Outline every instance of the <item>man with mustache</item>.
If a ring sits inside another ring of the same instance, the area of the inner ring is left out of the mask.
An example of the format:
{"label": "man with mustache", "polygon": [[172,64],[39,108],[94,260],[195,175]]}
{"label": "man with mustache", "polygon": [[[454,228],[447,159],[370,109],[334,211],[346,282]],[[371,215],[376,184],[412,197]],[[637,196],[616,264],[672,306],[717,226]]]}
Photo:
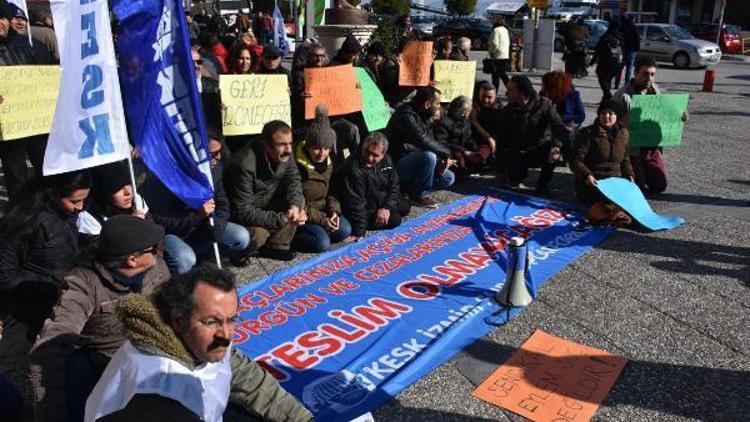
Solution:
{"label": "man with mustache", "polygon": [[260,138],[248,144],[244,148],[233,154],[232,161],[226,172],[227,191],[231,204],[231,220],[247,228],[251,235],[254,246],[258,248],[261,256],[284,261],[292,260],[296,255],[289,249],[298,226],[304,225],[308,218],[305,212],[301,178],[292,153],[292,134],[290,126],[282,121],[276,120],[264,124]]}
{"label": "man with mustache", "polygon": [[143,422],[192,421],[252,420],[297,422],[312,420],[312,415],[303,405],[281,387],[274,377],[231,345],[239,310],[235,278],[228,271],[207,267],[198,267],[165,283],[151,299],[139,294],[129,296],[121,301],[118,312],[125,327],[126,341],[111,360],[87,402],[85,421],[139,421]]}

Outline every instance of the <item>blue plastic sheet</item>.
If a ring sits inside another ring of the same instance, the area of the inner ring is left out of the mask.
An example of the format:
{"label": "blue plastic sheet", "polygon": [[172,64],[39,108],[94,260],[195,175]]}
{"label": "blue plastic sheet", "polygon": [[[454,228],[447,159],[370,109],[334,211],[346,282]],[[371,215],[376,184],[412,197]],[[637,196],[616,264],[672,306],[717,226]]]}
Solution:
{"label": "blue plastic sheet", "polygon": [[649,229],[654,231],[663,230],[669,230],[677,227],[684,223],[684,219],[677,216],[663,216],[656,213],[652,210],[648,202],[637,185],[626,179],[617,177],[599,180],[597,184],[598,190],[614,203],[618,205],[640,224]]}

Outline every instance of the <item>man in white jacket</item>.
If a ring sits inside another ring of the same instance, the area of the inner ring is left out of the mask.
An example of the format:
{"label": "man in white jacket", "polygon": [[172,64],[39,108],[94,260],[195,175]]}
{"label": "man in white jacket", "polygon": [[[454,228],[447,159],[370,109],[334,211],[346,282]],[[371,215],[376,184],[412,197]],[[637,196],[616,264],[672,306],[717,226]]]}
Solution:
{"label": "man in white jacket", "polygon": [[493,60],[493,64],[492,81],[494,86],[499,88],[499,82],[501,79],[506,87],[509,80],[507,73],[509,67],[510,49],[510,35],[505,23],[504,18],[498,17],[495,22],[495,26],[490,36],[488,50],[489,58]]}

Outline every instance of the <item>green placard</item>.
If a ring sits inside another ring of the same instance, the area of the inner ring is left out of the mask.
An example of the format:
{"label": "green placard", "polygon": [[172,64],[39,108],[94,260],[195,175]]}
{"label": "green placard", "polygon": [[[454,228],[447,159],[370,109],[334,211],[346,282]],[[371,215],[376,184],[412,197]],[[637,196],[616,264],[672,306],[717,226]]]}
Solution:
{"label": "green placard", "polygon": [[364,68],[355,67],[356,75],[361,88],[363,100],[363,106],[362,111],[368,131],[374,131],[385,128],[391,116],[391,113],[382,94],[377,86]]}
{"label": "green placard", "polygon": [[687,109],[689,95],[685,94],[667,94],[663,95],[639,95],[633,96],[632,105],[629,117],[630,148],[649,147],[679,146],[681,142],[684,124],[682,117]]}

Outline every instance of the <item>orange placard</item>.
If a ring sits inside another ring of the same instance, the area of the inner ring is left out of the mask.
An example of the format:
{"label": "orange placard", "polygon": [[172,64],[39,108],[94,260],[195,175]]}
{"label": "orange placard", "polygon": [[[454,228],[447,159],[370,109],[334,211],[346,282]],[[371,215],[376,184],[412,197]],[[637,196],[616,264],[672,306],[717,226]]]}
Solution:
{"label": "orange placard", "polygon": [[473,391],[472,395],[492,404],[506,409],[537,422],[589,421],[612,387],[627,362],[625,358],[597,349],[565,340],[546,333],[537,329],[528,340],[503,364],[480,385]]}
{"label": "orange placard", "polygon": [[362,110],[362,96],[353,66],[351,64],[318,68],[308,68],[304,69],[305,89],[312,96],[305,99],[305,120],[314,118],[316,105],[321,104],[326,106],[329,116],[333,116],[357,112]]}
{"label": "orange placard", "polygon": [[432,41],[409,41],[404,48],[401,54],[399,70],[399,86],[427,86],[430,81],[430,68],[432,64]]}

